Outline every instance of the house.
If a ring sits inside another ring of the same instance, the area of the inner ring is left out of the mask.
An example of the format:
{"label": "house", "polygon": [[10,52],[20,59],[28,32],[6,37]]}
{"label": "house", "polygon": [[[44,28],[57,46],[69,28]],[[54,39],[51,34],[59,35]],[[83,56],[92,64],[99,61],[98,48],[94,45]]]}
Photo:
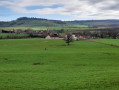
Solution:
{"label": "house", "polygon": [[71,36],[72,40],[77,40],[77,37],[74,35]]}
{"label": "house", "polygon": [[77,40],[85,39],[85,37],[83,36],[79,36],[78,38],[77,36]]}
{"label": "house", "polygon": [[67,36],[68,35],[60,35],[62,36],[60,37],[65,39]]}
{"label": "house", "polygon": [[49,35],[44,39],[52,39]]}

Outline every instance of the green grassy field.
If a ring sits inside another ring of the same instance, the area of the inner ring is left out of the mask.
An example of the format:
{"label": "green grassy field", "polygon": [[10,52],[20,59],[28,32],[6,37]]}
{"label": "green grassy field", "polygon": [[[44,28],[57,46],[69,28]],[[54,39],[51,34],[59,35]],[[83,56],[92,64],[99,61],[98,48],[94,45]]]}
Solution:
{"label": "green grassy field", "polygon": [[[47,27],[0,27],[0,29],[8,30],[17,29],[28,30],[26,29],[39,30],[47,30]],[[65,28],[59,27],[49,27],[49,30],[62,30],[60,29],[69,30],[85,30],[92,29],[87,27],[88,28],[84,27],[86,28],[82,27],[79,28],[79,27],[74,28],[70,27],[63,27]]]}
{"label": "green grassy field", "polygon": [[[65,46],[65,44],[63,40],[56,40],[34,39],[21,39],[13,40],[15,39],[11,39],[7,40],[0,40],[0,90],[119,90],[119,47],[111,46],[112,43],[118,45],[119,40],[108,39],[92,41],[78,41],[74,42],[69,46]],[[48,48],[45,51],[44,48]],[[108,43],[109,44],[104,44],[104,43]]]}
{"label": "green grassy field", "polygon": [[[80,26],[76,26],[72,27],[74,26],[70,26],[58,27],[49,27],[48,29],[51,30],[62,30],[60,29],[69,30],[86,30],[99,29],[104,29],[105,27],[100,28],[102,27],[96,28],[88,28],[88,26],[82,26],[78,25]],[[2,29],[7,30],[20,29],[25,30],[29,29],[36,30],[47,30],[47,28],[48,27],[0,27],[1,31]]]}

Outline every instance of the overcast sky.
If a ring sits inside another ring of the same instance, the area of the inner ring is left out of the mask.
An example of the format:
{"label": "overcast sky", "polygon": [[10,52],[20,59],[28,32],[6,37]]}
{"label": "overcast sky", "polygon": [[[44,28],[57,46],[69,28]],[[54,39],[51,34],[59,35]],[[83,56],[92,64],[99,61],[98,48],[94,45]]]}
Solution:
{"label": "overcast sky", "polygon": [[65,20],[84,20],[101,19],[119,19],[119,0],[0,0],[0,21],[8,21],[13,20],[19,17],[25,17],[23,16],[30,17],[34,17],[50,19]]}

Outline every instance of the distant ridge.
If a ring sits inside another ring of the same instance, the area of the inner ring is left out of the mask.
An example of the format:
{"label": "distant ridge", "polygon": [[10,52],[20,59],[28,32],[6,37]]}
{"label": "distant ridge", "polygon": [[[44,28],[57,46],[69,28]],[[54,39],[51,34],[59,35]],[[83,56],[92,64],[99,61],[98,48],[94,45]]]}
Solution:
{"label": "distant ridge", "polygon": [[67,21],[55,20],[51,20],[40,18],[30,17],[32,18],[26,17],[21,17],[17,19],[12,21],[7,22],[1,21],[0,22],[0,27],[31,27],[46,26],[44,27],[50,26],[54,26],[55,27],[65,25],[80,25],[95,26],[119,26],[119,20],[112,20],[114,19],[110,20],[81,20]]}

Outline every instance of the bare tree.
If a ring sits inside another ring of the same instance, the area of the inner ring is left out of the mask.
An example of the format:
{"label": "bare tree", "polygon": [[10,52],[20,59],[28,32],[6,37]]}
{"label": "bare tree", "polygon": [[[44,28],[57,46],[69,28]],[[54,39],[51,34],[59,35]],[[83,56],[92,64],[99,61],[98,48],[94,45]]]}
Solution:
{"label": "bare tree", "polygon": [[68,47],[72,41],[73,43],[72,35],[70,34],[69,33],[65,39],[64,39],[67,45]]}

